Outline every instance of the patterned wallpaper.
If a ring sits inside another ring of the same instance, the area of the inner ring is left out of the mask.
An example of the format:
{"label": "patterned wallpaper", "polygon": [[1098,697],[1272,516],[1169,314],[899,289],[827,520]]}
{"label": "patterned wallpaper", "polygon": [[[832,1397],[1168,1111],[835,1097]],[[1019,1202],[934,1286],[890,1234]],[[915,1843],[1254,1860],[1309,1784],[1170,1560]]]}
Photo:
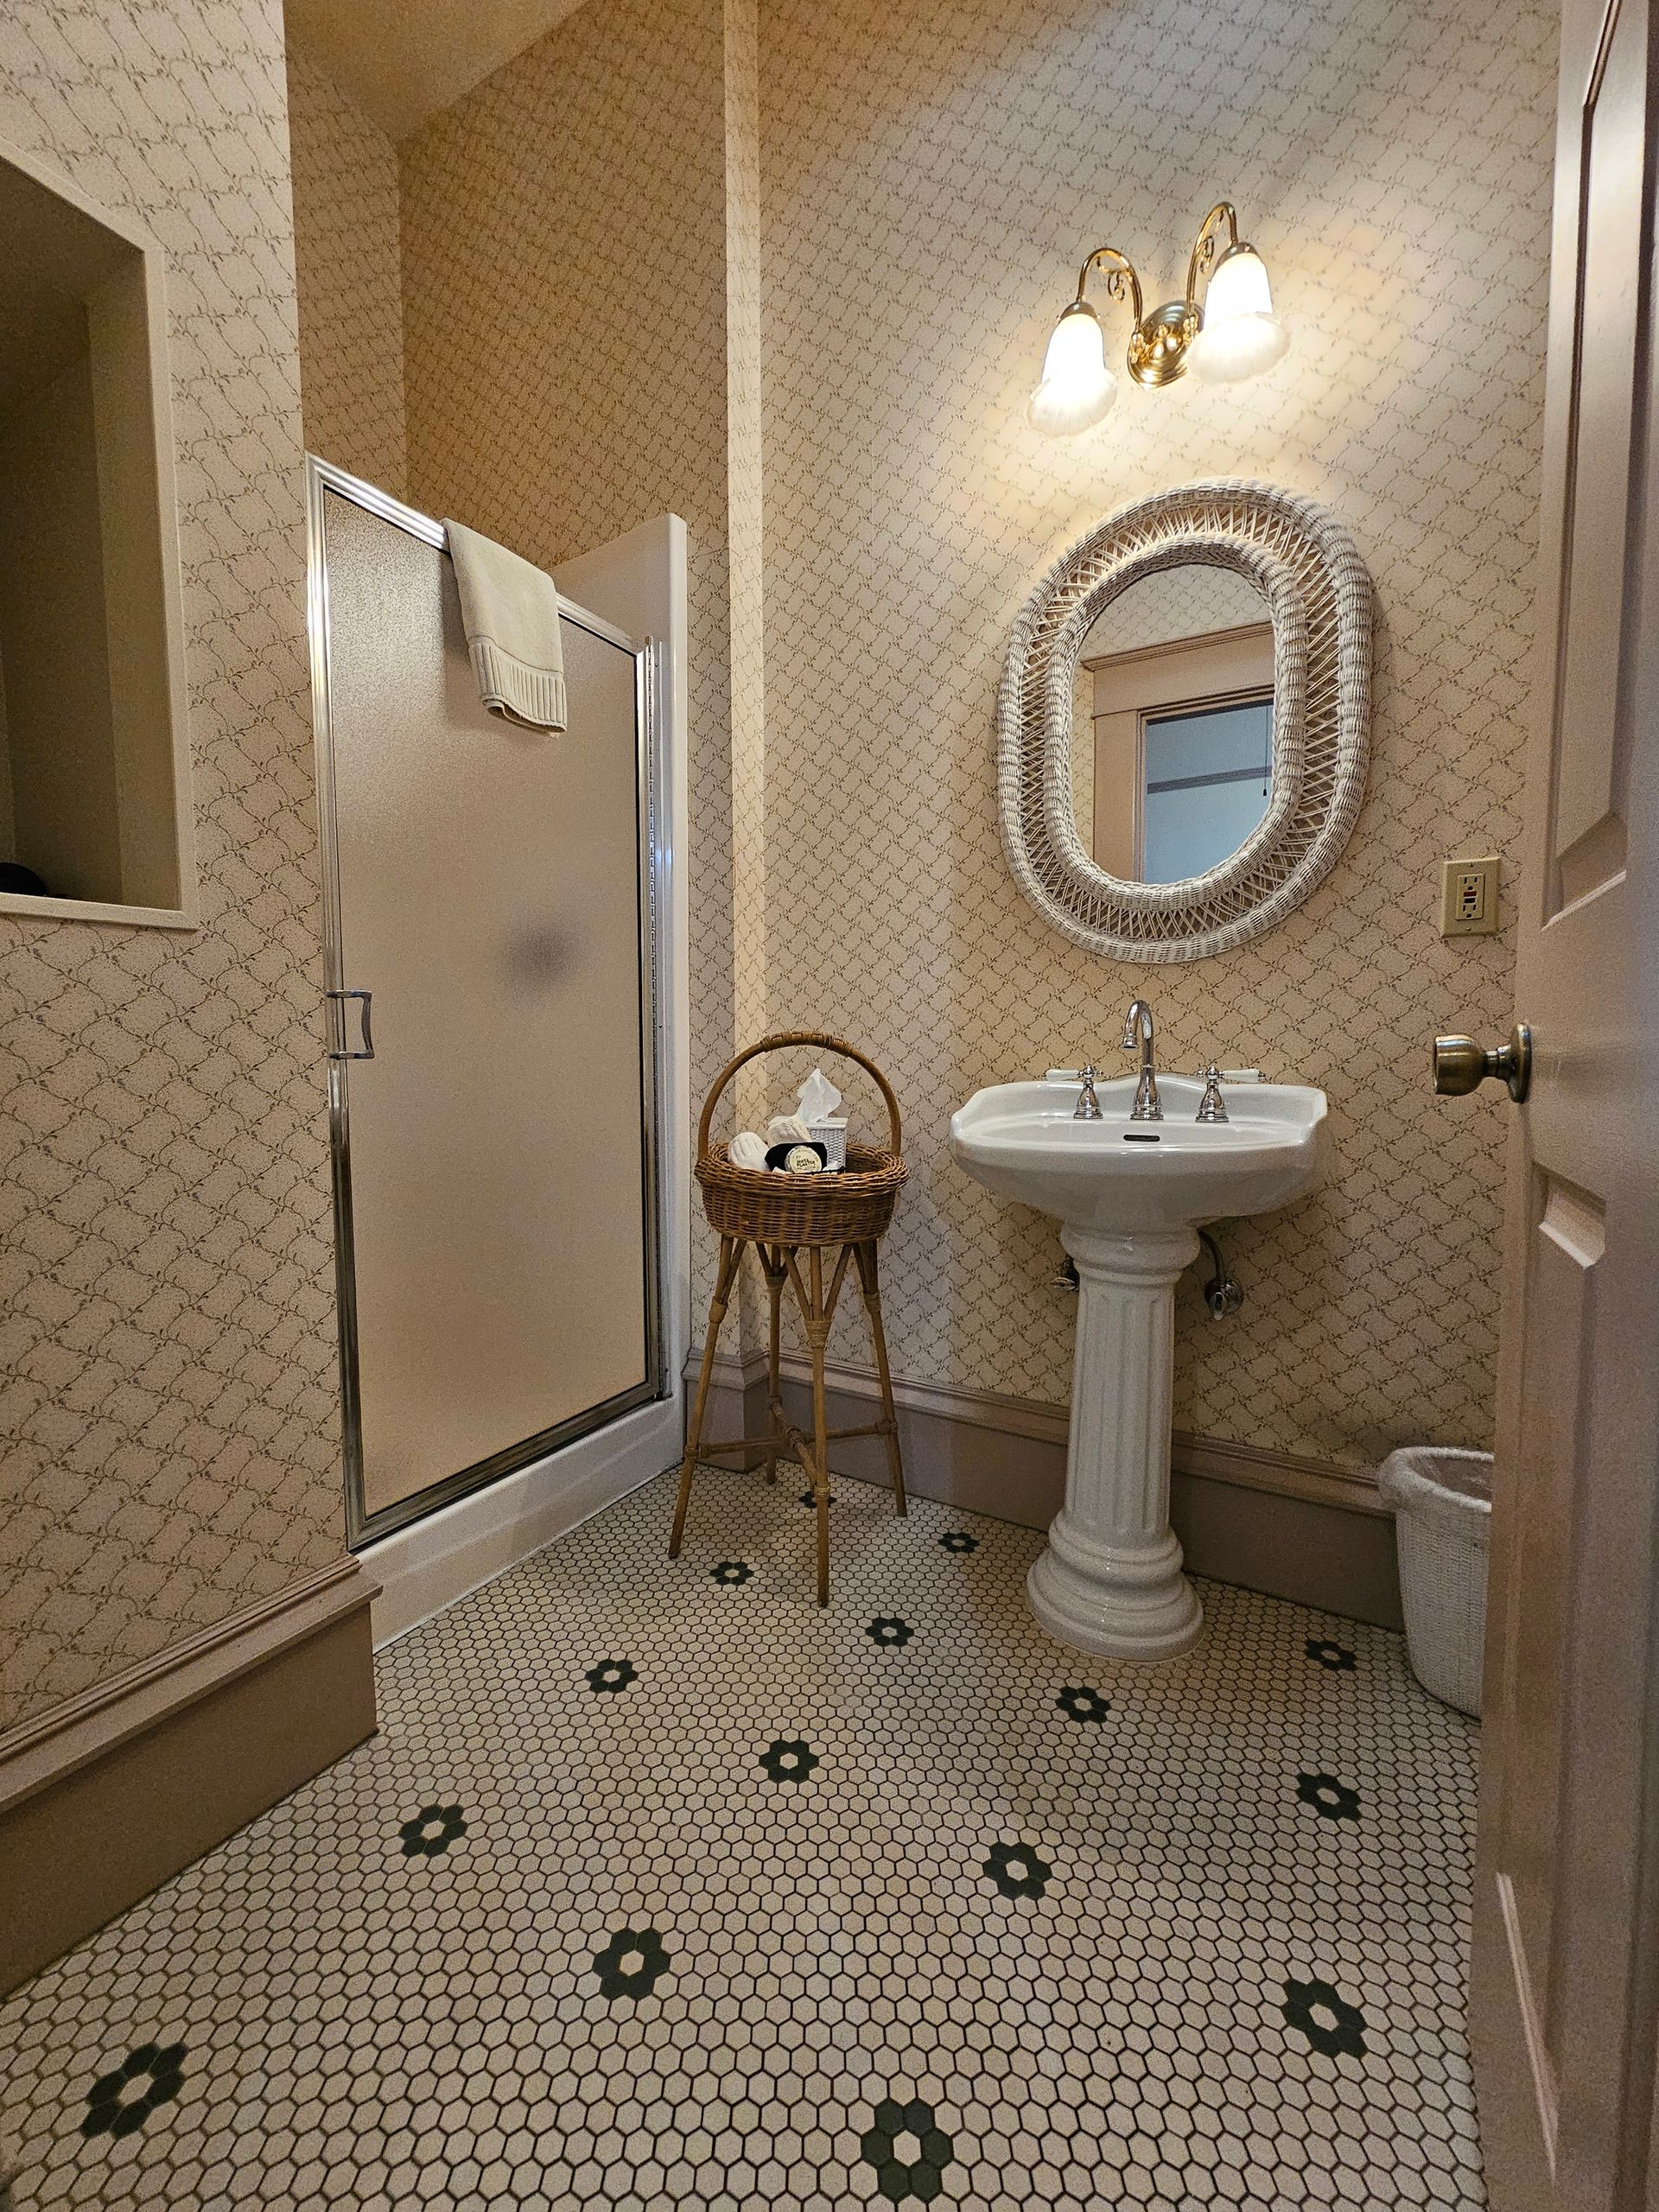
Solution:
{"label": "patterned wallpaper", "polygon": [[[769,1019],[843,1028],[884,1063],[907,1109],[912,1177],[884,1261],[894,1369],[907,1378],[1065,1401],[1073,1306],[1050,1287],[1059,1255],[1051,1225],[985,1197],[947,1158],[948,1110],[977,1086],[1090,1055],[1112,1065],[1123,1004],[1150,982],[1167,1065],[1255,1062],[1329,1089],[1340,1157],[1331,1188],[1296,1209],[1226,1232],[1249,1302],[1233,1322],[1211,1325],[1188,1279],[1178,1334],[1177,1421],[1206,1434],[1364,1465],[1401,1438],[1485,1442],[1493,1395],[1503,1108],[1433,1100],[1423,1071],[1433,1029],[1508,1030],[1510,936],[1443,944],[1435,928],[1440,856],[1515,848],[1536,518],[1556,19],[1529,0],[1365,0],[1335,11],[1313,0],[767,0],[760,16],[766,455],[766,967]],[[1049,932],[1016,891],[997,844],[991,713],[1007,632],[1038,575],[1094,518],[1165,485],[1217,474],[1267,478],[1328,502],[1355,535],[1378,586],[1374,764],[1366,808],[1343,864],[1285,928],[1228,957],[1157,972],[1103,964]],[[1268,377],[1235,389],[1123,390],[1114,414],[1079,441],[1046,442],[1024,426],[1021,404],[1084,251],[1108,238],[1134,255],[1155,299],[1175,287],[1197,220],[1224,191],[1266,257],[1295,348]]]}
{"label": "patterned wallpaper", "polygon": [[[1201,1432],[1363,1464],[1402,1435],[1482,1440],[1491,1402],[1502,1109],[1432,1100],[1420,1070],[1431,1029],[1508,1026],[1510,941],[1438,938],[1433,866],[1442,853],[1513,848],[1535,538],[1554,22],[1541,5],[1263,0],[1243,22],[1205,0],[622,0],[580,12],[401,148],[409,492],[555,563],[671,505],[691,524],[694,1086],[699,1096],[741,1024],[839,1027],[874,1052],[899,1083],[914,1174],[886,1261],[894,1366],[908,1377],[1064,1400],[1071,1325],[1046,1224],[993,1205],[948,1162],[947,1109],[976,1084],[1109,1046],[1119,1008],[1146,973],[1104,968],[1046,931],[1013,888],[995,841],[990,709],[1007,627],[1041,568],[1100,512],[1180,477],[1259,474],[1326,499],[1356,533],[1379,587],[1375,768],[1346,860],[1300,914],[1262,944],[1155,979],[1169,1064],[1210,1051],[1325,1082],[1337,1108],[1340,1168],[1328,1192],[1229,1239],[1250,1303],[1224,1331],[1184,1308],[1177,1417]],[[0,26],[0,130],[150,224],[168,248],[203,926],[190,936],[10,920],[0,928],[0,1249],[4,1252],[3,1722],[30,1714],[329,1559],[341,1542],[325,1138],[316,1043],[316,924],[283,62],[276,0],[16,0]],[[1212,188],[1237,197],[1298,334],[1289,361],[1236,392],[1128,391],[1100,431],[1050,446],[1024,429],[1020,404],[1081,250],[1109,232],[1168,281]],[[386,156],[297,57],[296,141],[312,363],[312,440],[381,481],[398,480]]]}
{"label": "patterned wallpaper", "polygon": [[287,71],[302,397],[306,445],[309,450],[401,497],[406,479],[397,156],[392,142],[305,48],[289,42]]}
{"label": "patterned wallpaper", "polygon": [[1221,566],[1192,562],[1148,575],[1118,595],[1092,624],[1081,644],[1079,661],[1262,621],[1269,614],[1265,597],[1248,578]]}
{"label": "patterned wallpaper", "polygon": [[726,67],[728,451],[735,1031],[743,1044],[763,1033],[766,1016],[765,846],[766,748],[765,744],[760,210],[758,25],[754,0],[728,0],[725,10]]}
{"label": "patterned wallpaper", "polygon": [[325,1124],[318,1026],[317,897],[302,588],[303,546],[281,23],[276,0],[13,0],[0,16],[0,137],[49,158],[92,195],[144,221],[166,247],[202,927],[190,934],[0,918],[0,1430],[5,1438],[0,1525],[0,1726],[27,1717],[326,1562],[343,1548]]}
{"label": "patterned wallpaper", "polygon": [[[1508,1026],[1509,936],[1445,945],[1435,931],[1435,863],[1444,853],[1514,847],[1539,444],[1554,23],[1548,9],[1449,0],[1327,13],[1307,0],[1267,0],[1243,27],[1205,0],[921,0],[897,13],[867,0],[683,0],[582,10],[402,148],[410,491],[554,562],[672,504],[692,524],[694,1086],[700,1092],[737,1033],[798,1023],[845,1029],[899,1079],[916,1174],[887,1259],[896,1366],[912,1378],[1064,1400],[1071,1325],[1047,1224],[995,1206],[950,1166],[942,1141],[948,1107],[979,1083],[1111,1046],[1116,1010],[1147,977],[1102,965],[1046,932],[1013,888],[995,841],[990,708],[1009,621],[1053,555],[1110,507],[1185,477],[1250,474],[1325,499],[1360,540],[1379,593],[1373,784],[1349,855],[1308,907],[1262,945],[1157,977],[1154,995],[1172,1065],[1211,1053],[1324,1081],[1337,1107],[1340,1165],[1332,1189],[1291,1214],[1234,1230],[1230,1246],[1250,1303],[1222,1331],[1185,1291],[1178,1418],[1205,1433],[1365,1465],[1402,1436],[1483,1440],[1492,1395],[1497,1299],[1483,1261],[1499,1212],[1503,1113],[1484,1098],[1452,1109],[1427,1095],[1421,1048],[1433,1027]],[[1137,254],[1154,292],[1171,287],[1211,191],[1230,191],[1268,260],[1297,343],[1288,362],[1250,386],[1124,392],[1100,430],[1059,445],[1027,431],[1020,405],[1083,248],[1109,235]],[[706,1294],[709,1253],[698,1224],[694,1291]]]}
{"label": "patterned wallpaper", "polygon": [[[729,620],[733,1009],[734,1046],[751,1043],[766,1032],[766,742],[760,129],[757,0],[725,0],[728,486]],[[764,1353],[767,1341],[766,1303],[758,1269],[746,1264],[740,1282],[737,1340],[726,1348],[747,1356]],[[763,1126],[768,1111],[769,1064],[757,1061],[741,1071],[732,1088],[733,1128]]]}
{"label": "patterned wallpaper", "polygon": [[[745,745],[753,752],[759,636],[752,595],[757,530],[753,400],[740,400],[737,435],[728,455],[728,378],[749,374],[741,329],[728,337],[726,288],[753,258],[753,247],[728,238],[728,196],[740,200],[743,155],[726,137],[741,114],[741,87],[727,109],[727,22],[720,0],[621,0],[578,11],[401,146],[410,498],[431,513],[454,512],[548,566],[584,551],[670,508],[688,522],[690,575],[691,1080],[694,1106],[729,1053],[734,1029],[733,629],[735,621]],[[702,1311],[710,1283],[710,1242],[699,1214],[693,1230],[692,1300]],[[745,817],[742,878],[758,912],[757,849],[752,815]],[[745,583],[734,618],[728,466],[740,471],[734,556]]]}

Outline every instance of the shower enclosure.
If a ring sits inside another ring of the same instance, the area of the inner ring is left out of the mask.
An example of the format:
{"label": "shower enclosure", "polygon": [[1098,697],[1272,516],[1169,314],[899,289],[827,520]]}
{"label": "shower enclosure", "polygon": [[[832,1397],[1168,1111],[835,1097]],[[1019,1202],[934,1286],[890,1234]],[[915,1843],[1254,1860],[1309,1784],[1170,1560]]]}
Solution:
{"label": "shower enclosure", "polygon": [[639,641],[565,598],[560,610],[569,712],[564,733],[527,731],[483,711],[468,658],[442,525],[326,464],[308,463],[313,671],[324,868],[325,957],[347,1521],[354,1546],[380,1538],[641,1408],[672,1396],[663,1320],[657,854],[653,823],[650,652]]}

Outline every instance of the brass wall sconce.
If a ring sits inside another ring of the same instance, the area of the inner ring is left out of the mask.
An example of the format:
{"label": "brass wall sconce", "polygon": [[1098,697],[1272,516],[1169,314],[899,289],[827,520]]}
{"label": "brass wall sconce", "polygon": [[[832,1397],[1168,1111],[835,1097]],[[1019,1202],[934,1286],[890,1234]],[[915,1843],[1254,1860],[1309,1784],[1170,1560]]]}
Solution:
{"label": "brass wall sconce", "polygon": [[[1048,343],[1041,378],[1027,404],[1027,420],[1039,430],[1052,435],[1073,435],[1100,422],[1116,399],[1117,378],[1106,363],[1103,327],[1085,295],[1089,277],[1098,267],[1106,269],[1105,290],[1110,301],[1129,306],[1134,322],[1126,361],[1134,380],[1155,389],[1179,378],[1190,366],[1203,380],[1239,382],[1281,359],[1290,343],[1286,327],[1274,315],[1268,273],[1254,247],[1241,240],[1233,205],[1222,200],[1206,214],[1190,255],[1185,296],[1145,312],[1139,276],[1128,258],[1111,245],[1096,249],[1081,265],[1076,298],[1064,311]],[[1218,236],[1224,225],[1228,241],[1217,251]]]}

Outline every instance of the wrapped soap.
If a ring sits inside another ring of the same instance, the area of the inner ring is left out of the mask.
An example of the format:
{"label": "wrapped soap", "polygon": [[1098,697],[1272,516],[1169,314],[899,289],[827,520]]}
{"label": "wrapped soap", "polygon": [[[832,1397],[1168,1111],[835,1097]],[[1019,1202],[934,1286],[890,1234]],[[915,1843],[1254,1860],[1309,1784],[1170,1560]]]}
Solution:
{"label": "wrapped soap", "polygon": [[731,1165],[739,1168],[765,1172],[767,1166],[767,1145],[757,1133],[751,1131],[741,1131],[733,1137],[728,1147],[728,1157]]}
{"label": "wrapped soap", "polygon": [[766,1165],[771,1171],[789,1173],[810,1173],[821,1172],[825,1165],[825,1156],[823,1147],[815,1142],[805,1142],[791,1138],[770,1145],[766,1154]]}
{"label": "wrapped soap", "polygon": [[809,1142],[811,1134],[805,1122],[798,1115],[773,1116],[767,1125],[766,1141],[772,1146],[791,1141]]}

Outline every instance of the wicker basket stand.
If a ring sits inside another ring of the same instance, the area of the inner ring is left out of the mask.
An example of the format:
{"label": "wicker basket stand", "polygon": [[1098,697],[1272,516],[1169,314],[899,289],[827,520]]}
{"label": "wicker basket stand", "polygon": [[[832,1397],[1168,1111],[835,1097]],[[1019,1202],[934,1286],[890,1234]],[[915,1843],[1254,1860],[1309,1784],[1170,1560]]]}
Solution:
{"label": "wicker basket stand", "polygon": [[[720,1236],[720,1252],[697,1387],[687,1433],[669,1556],[680,1552],[697,1459],[731,1452],[761,1453],[768,1482],[774,1482],[779,1457],[795,1456],[807,1471],[817,1511],[817,1604],[829,1602],[829,1442],[861,1436],[883,1437],[897,1511],[905,1515],[906,1503],[878,1281],[877,1249],[908,1173],[899,1155],[901,1121],[894,1093],[875,1064],[847,1042],[824,1033],[791,1032],[769,1034],[731,1060],[705,1099],[699,1125],[695,1168],[709,1221]],[[783,1176],[733,1166],[725,1144],[710,1144],[714,1110],[730,1081],[745,1065],[764,1053],[805,1044],[854,1061],[874,1077],[888,1112],[890,1141],[885,1148],[849,1143],[845,1170],[816,1176]],[[704,1441],[702,1426],[718,1341],[745,1250],[752,1245],[760,1265],[769,1296],[768,1427],[766,1434],[718,1442]],[[868,1425],[838,1428],[826,1427],[825,1346],[849,1264],[855,1267],[872,1335],[880,1395],[881,1418]],[[800,1311],[810,1356],[813,1421],[810,1437],[789,1421],[780,1392],[780,1313],[786,1287]]]}

